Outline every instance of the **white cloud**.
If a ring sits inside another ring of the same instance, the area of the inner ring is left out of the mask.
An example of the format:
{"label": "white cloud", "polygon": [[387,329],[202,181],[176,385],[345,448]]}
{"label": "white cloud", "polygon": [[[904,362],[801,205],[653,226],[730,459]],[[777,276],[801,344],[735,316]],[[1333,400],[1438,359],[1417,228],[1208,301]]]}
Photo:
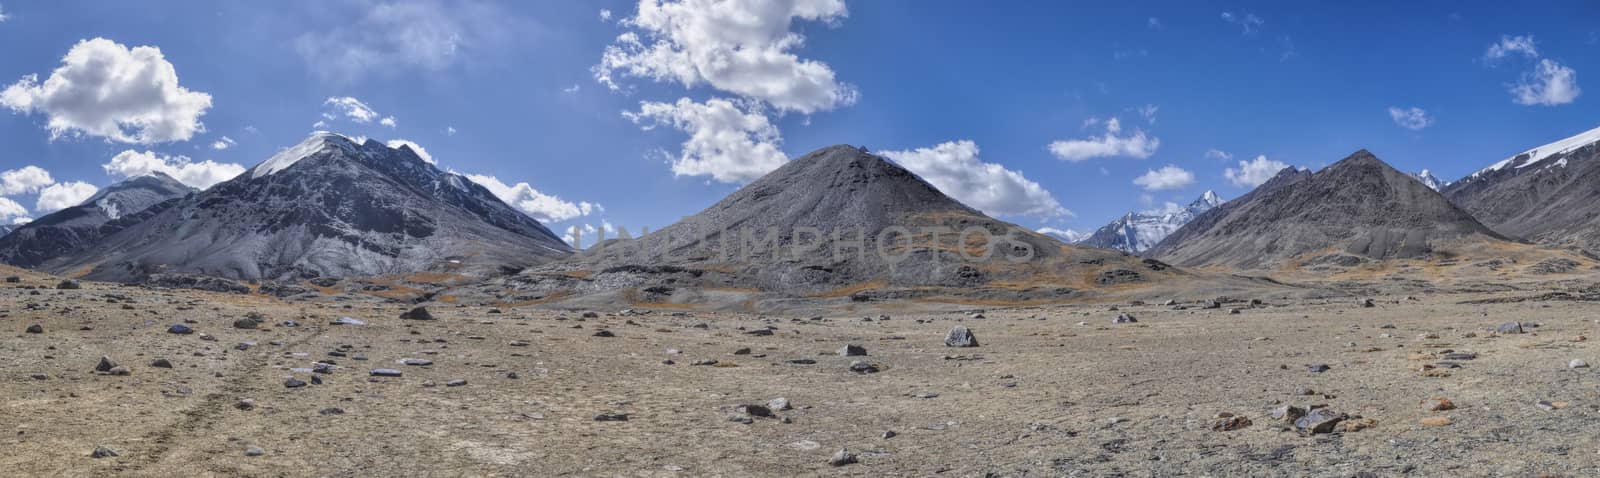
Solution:
{"label": "white cloud", "polygon": [[1146,105],[1135,109],[1149,124],[1154,125],[1156,122],[1156,116],[1159,110],[1159,106],[1151,104]]}
{"label": "white cloud", "polygon": [[1156,152],[1160,144],[1159,138],[1149,137],[1141,130],[1136,130],[1132,135],[1122,136],[1120,122],[1115,118],[1106,121],[1106,132],[1103,136],[1074,140],[1060,140],[1052,142],[1048,147],[1051,153],[1060,159],[1068,161],[1081,161],[1099,157],[1111,157],[1124,156],[1142,159],[1147,158]]}
{"label": "white cloud", "polygon": [[1434,120],[1428,115],[1426,111],[1418,107],[1403,108],[1390,106],[1388,110],[1390,117],[1398,126],[1415,131],[1419,131],[1433,124]]}
{"label": "white cloud", "polygon": [[1264,24],[1264,20],[1251,13],[1245,12],[1241,12],[1237,14],[1230,12],[1222,12],[1221,17],[1224,21],[1241,26],[1244,34],[1250,34],[1255,32],[1257,28]]}
{"label": "white cloud", "polygon": [[25,225],[32,222],[34,218],[28,217],[17,217],[12,220],[12,224],[18,226]]}
{"label": "white cloud", "polygon": [[0,92],[0,104],[18,113],[41,113],[47,116],[52,139],[68,135],[87,135],[120,142],[145,144],[188,140],[205,129],[199,119],[211,105],[212,99],[209,94],[189,90],[179,85],[175,68],[164,57],[159,48],[148,46],[130,48],[103,38],[81,41],[72,47],[55,70],[41,83],[36,75],[28,75]]}
{"label": "white cloud", "polygon": [[946,194],[989,215],[1022,215],[1055,216],[1069,214],[1050,193],[1037,183],[1026,178],[1021,172],[1009,170],[998,164],[980,162],[978,145],[969,140],[942,143],[930,148],[921,148],[905,151],[878,151],[881,155],[892,160],[921,177]]}
{"label": "white cloud", "polygon": [[1234,157],[1232,154],[1225,151],[1212,148],[1207,150],[1204,154],[1204,157],[1209,159],[1230,160]]}
{"label": "white cloud", "polygon": [[445,132],[447,136],[454,136],[457,132],[457,130],[452,126],[447,126]]}
{"label": "white cloud", "polygon": [[357,123],[367,123],[377,118],[381,115],[359,99],[352,97],[347,96],[343,97],[331,97],[324,101],[324,105],[331,106],[334,111],[322,114],[324,118],[331,120],[341,115]]}
{"label": "white cloud", "polygon": [[1232,168],[1225,169],[1224,175],[1233,185],[1241,187],[1256,187],[1270,179],[1289,165],[1279,161],[1269,160],[1265,155],[1260,155],[1252,161],[1238,161],[1238,169]]}
{"label": "white cloud", "polygon": [[1548,59],[1541,59],[1533,72],[1525,73],[1516,84],[1510,85],[1509,90],[1516,104],[1553,106],[1571,103],[1582,93],[1578,84],[1575,70]]}
{"label": "white cloud", "polygon": [[664,124],[689,134],[690,138],[683,143],[681,155],[668,161],[675,176],[710,176],[717,181],[729,183],[741,183],[758,178],[785,163],[787,158],[778,146],[782,140],[778,130],[761,112],[747,111],[732,100],[713,98],[704,103],[697,103],[687,98],[681,98],[676,103],[642,102],[639,112],[624,112],[624,116],[647,130]]}
{"label": "white cloud", "polygon": [[442,71],[478,52],[493,52],[497,47],[533,30],[516,17],[504,11],[494,2],[450,2],[424,0],[404,2],[354,3],[361,9],[327,30],[305,33],[294,39],[294,48],[307,63],[311,73],[324,80],[339,83],[351,83],[370,75]]}
{"label": "white cloud", "polygon": [[227,136],[223,136],[218,140],[212,143],[211,147],[215,150],[225,150],[236,144],[236,141]]}
{"label": "white cloud", "polygon": [[599,17],[601,21],[609,21],[612,17],[612,11],[608,9],[600,9],[599,12]]}
{"label": "white cloud", "polygon": [[57,183],[43,189],[38,196],[35,209],[41,213],[48,213],[78,205],[94,195],[98,190],[95,186],[79,181],[63,183]]}
{"label": "white cloud", "polygon": [[385,142],[389,148],[398,149],[402,146],[407,146],[423,160],[427,163],[437,165],[435,159],[422,147],[416,143],[405,139],[396,139]]}
{"label": "white cloud", "polygon": [[1490,62],[1519,54],[1528,58],[1536,58],[1540,56],[1535,45],[1535,41],[1531,35],[1521,36],[1514,36],[1502,35],[1500,41],[1489,46],[1484,56],[1485,60]]}
{"label": "white cloud", "polygon": [[328,126],[326,122],[322,120],[318,120],[317,122],[313,123],[312,127],[313,129],[322,130]]}
{"label": "white cloud", "polygon": [[849,15],[842,0],[796,0],[775,2],[756,0],[639,0],[638,14],[619,23],[630,28],[606,48],[600,63],[592,69],[596,80],[618,90],[620,77],[627,76],[679,83],[690,88],[706,83],[716,89],[769,104],[780,112],[792,111],[809,114],[849,105],[857,100],[856,88],[838,81],[833,70],[825,63],[800,58],[790,51],[803,46],[804,37],[790,30],[796,20],[835,23]]}
{"label": "white cloud", "polygon": [[0,221],[7,220],[11,220],[17,218],[26,218],[29,213],[25,207],[13,200],[4,197],[0,197]]}
{"label": "white cloud", "polygon": [[571,94],[575,94],[581,90],[581,85],[577,84],[574,84],[569,87],[562,89],[563,93]]}
{"label": "white cloud", "polygon": [[1148,191],[1156,191],[1180,188],[1194,183],[1195,179],[1192,173],[1175,165],[1168,165],[1155,170],[1148,170],[1146,174],[1134,179],[1133,183],[1142,187]]}
{"label": "white cloud", "polygon": [[102,165],[107,174],[117,178],[130,178],[158,172],[168,175],[182,183],[198,189],[206,189],[216,184],[233,178],[243,173],[247,169],[238,164],[228,163],[220,163],[210,160],[195,163],[187,156],[170,156],[148,151],[125,150],[112,158],[109,162]]}
{"label": "white cloud", "polygon": [[0,7],[0,22],[4,22],[10,18],[10,16],[4,13],[3,8],[4,7]]}
{"label": "white cloud", "polygon": [[1092,235],[1091,233],[1077,231],[1070,229],[1058,229],[1050,227],[1044,227],[1037,230],[1039,233],[1051,236],[1064,242],[1071,243],[1079,242],[1086,239]]}
{"label": "white cloud", "polygon": [[34,193],[55,182],[48,171],[36,166],[29,165],[18,169],[0,172],[0,196]]}
{"label": "white cloud", "polygon": [[380,124],[394,129],[397,125],[397,123],[393,116],[387,116],[380,120]]}
{"label": "white cloud", "polygon": [[534,189],[525,181],[512,186],[506,184],[494,176],[482,175],[465,175],[468,179],[484,187],[508,204],[528,214],[535,219],[543,223],[559,222],[588,215],[604,209],[600,205],[588,202],[569,202],[555,196],[544,194]]}
{"label": "white cloud", "polygon": [[1165,25],[1159,18],[1155,17],[1149,17],[1147,21],[1147,25],[1149,29],[1154,30],[1165,30]]}

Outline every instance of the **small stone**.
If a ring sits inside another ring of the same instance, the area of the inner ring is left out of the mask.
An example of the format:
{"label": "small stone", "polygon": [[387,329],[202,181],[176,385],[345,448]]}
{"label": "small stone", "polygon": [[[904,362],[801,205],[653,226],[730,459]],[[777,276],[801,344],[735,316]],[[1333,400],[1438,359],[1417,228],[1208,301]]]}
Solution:
{"label": "small stone", "polygon": [[950,330],[947,335],[944,342],[947,347],[978,347],[979,343],[974,334],[966,326],[957,325]]}
{"label": "small stone", "polygon": [[837,354],[840,356],[866,356],[867,354],[866,350],[862,347],[857,345],[846,345],[837,350]]}
{"label": "small stone", "polygon": [[866,374],[879,372],[879,368],[873,365],[863,361],[852,361],[848,369],[853,372]]}
{"label": "small stone", "polygon": [[124,366],[116,366],[105,372],[110,375],[117,376],[126,376],[131,374],[131,370]]}
{"label": "small stone", "polygon": [[1569,362],[1568,366],[1573,369],[1584,368],[1588,368],[1589,364],[1585,361],[1581,359],[1574,359]]}
{"label": "small stone", "polygon": [[601,330],[593,334],[594,337],[615,337],[615,334],[607,330]]}
{"label": "small stone", "polygon": [[401,360],[400,359],[400,363],[410,366],[425,366],[432,365],[434,362],[428,359],[412,358],[405,358]]}
{"label": "small stone", "polygon": [[119,456],[119,453],[112,449],[104,446],[96,446],[89,457],[96,459]]}
{"label": "small stone", "polygon": [[847,465],[857,463],[857,457],[846,449],[840,449],[829,458],[828,463],[832,466],[838,467]]}
{"label": "small stone", "polygon": [[775,398],[769,401],[767,405],[771,410],[784,411],[792,409],[790,401],[786,398],[779,397],[781,398]]}
{"label": "small stone", "polygon": [[895,431],[890,430],[888,431],[884,431],[881,436],[882,439],[889,439],[898,435]]}
{"label": "small stone", "polygon": [[1247,418],[1229,413],[1223,413],[1212,423],[1212,431],[1232,431],[1242,429],[1251,425],[1251,421]]}
{"label": "small stone", "polygon": [[1449,417],[1443,416],[1432,416],[1428,417],[1424,417],[1419,421],[1422,425],[1432,427],[1441,427],[1450,425],[1452,421]]}
{"label": "small stone", "polygon": [[342,415],[346,413],[342,408],[334,407],[322,408],[318,413],[321,415]]}
{"label": "small stone", "polygon": [[297,378],[291,377],[284,382],[284,386],[287,388],[297,388],[304,387],[308,384],[306,382]]}
{"label": "small stone", "polygon": [[1477,354],[1470,352],[1454,352],[1445,354],[1442,358],[1446,360],[1465,361],[1473,360],[1477,358]]}
{"label": "small stone", "polygon": [[1269,411],[1269,416],[1275,420],[1289,423],[1293,423],[1300,418],[1305,416],[1306,412],[1304,408],[1290,405],[1283,405]]}
{"label": "small stone", "polygon": [[34,324],[26,327],[26,333],[35,334],[41,334],[45,331],[42,326],[38,324]]}
{"label": "small stone", "polygon": [[356,326],[365,325],[367,324],[363,321],[349,317],[342,317],[335,320],[330,324],[335,325],[354,325]]}
{"label": "small stone", "polygon": [[745,348],[740,348],[734,351],[731,355],[748,355],[752,353],[751,349],[747,347],[743,347]]}
{"label": "small stone", "polygon": [[1120,313],[1117,317],[1112,320],[1112,324],[1120,324],[1137,323],[1138,321],[1133,315],[1125,313]]}
{"label": "small stone", "polygon": [[156,368],[165,368],[169,369],[174,368],[172,364],[168,359],[162,358],[158,358],[151,362],[149,366]]}
{"label": "small stone", "polygon": [[185,335],[191,334],[195,331],[190,327],[183,324],[174,324],[167,329],[167,332],[172,334]]}
{"label": "small stone", "polygon": [[386,377],[402,377],[402,371],[391,369],[381,369],[374,369],[369,372],[371,376]]}
{"label": "small stone", "polygon": [[1521,334],[1525,333],[1524,328],[1524,323],[1514,321],[1503,324],[1496,329],[1496,332],[1500,334]]}
{"label": "small stone", "polygon": [[761,405],[745,404],[737,407],[737,410],[746,415],[753,417],[762,417],[769,418],[774,416],[771,408]]}
{"label": "small stone", "polygon": [[[81,289],[81,285],[77,280],[66,279],[68,280],[63,280],[57,284],[56,289],[61,290],[74,290]],[[115,456],[114,452],[111,456]]]}
{"label": "small stone", "polygon": [[241,329],[255,329],[260,325],[261,321],[253,317],[247,317],[245,318],[237,319],[232,324],[234,328]]}
{"label": "small stone", "polygon": [[467,383],[467,381],[463,379],[452,379],[454,380],[449,380],[446,384],[447,387],[456,387],[465,386]]}
{"label": "small stone", "polygon": [[235,408],[239,410],[246,411],[252,410],[256,407],[255,400],[246,398],[240,400],[235,404]]}
{"label": "small stone", "polygon": [[403,320],[420,320],[424,321],[435,320],[434,316],[430,313],[426,307],[416,307],[400,315],[399,318]]}
{"label": "small stone", "polygon": [[629,414],[612,413],[598,414],[594,417],[594,421],[601,422],[612,422],[629,421]]}
{"label": "small stone", "polygon": [[1456,408],[1455,404],[1447,398],[1441,397],[1433,397],[1422,402],[1423,408],[1429,411],[1444,411],[1451,410]]}
{"label": "small stone", "polygon": [[255,457],[264,455],[266,453],[265,450],[256,446],[249,446],[243,452],[245,456]]}
{"label": "small stone", "polygon": [[1336,412],[1325,408],[1318,408],[1295,420],[1294,426],[1304,432],[1312,434],[1329,433],[1333,431],[1335,426],[1340,422],[1348,418],[1345,414]]}
{"label": "small stone", "polygon": [[1364,299],[1360,302],[1360,306],[1364,308],[1370,308],[1375,307],[1375,300],[1368,298]]}
{"label": "small stone", "polygon": [[1327,371],[1331,369],[1331,367],[1325,364],[1314,364],[1306,366],[1309,373],[1322,373]]}

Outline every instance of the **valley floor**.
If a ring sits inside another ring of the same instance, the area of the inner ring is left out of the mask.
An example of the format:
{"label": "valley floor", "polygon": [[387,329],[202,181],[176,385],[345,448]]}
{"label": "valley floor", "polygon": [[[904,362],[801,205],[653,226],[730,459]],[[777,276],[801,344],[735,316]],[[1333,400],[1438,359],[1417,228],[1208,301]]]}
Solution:
{"label": "valley floor", "polygon": [[[599,313],[431,305],[434,321],[400,320],[408,306],[358,298],[299,303],[257,297],[87,284],[80,290],[55,290],[53,279],[27,275],[21,284],[0,284],[0,356],[0,467],[10,476],[608,476],[1590,476],[1600,473],[1600,380],[1594,368],[1568,368],[1574,358],[1600,364],[1594,343],[1600,304],[1567,301],[1462,304],[1488,295],[1378,296],[1374,308],[1360,307],[1354,299],[1284,300],[1203,310],[1188,296],[1185,311],[1157,305],[1058,306],[863,317],[774,317],[700,312]],[[1355,417],[1332,433],[1305,435],[1267,416],[1276,405],[1323,406]],[[972,328],[981,347],[946,348],[944,336],[956,324]],[[781,396],[795,407],[748,419],[740,405],[763,405]],[[1234,431],[1213,431],[1219,412],[1245,416],[1252,424]],[[132,370],[125,377],[92,373],[102,355]],[[1536,322],[1525,334],[1495,335],[1493,328],[1510,321]],[[232,327],[250,311],[267,317],[257,330]],[[1447,397],[1456,409],[1429,412],[1424,400]],[[841,357],[835,351],[851,343],[866,348],[865,357]],[[845,448],[858,462],[832,467],[829,459]],[[317,360],[336,363],[330,374],[306,372]],[[188,321],[195,334],[171,334],[167,327]],[[875,374],[850,371],[856,359],[879,369]],[[370,377],[377,368],[399,369],[401,377]],[[1112,324],[1119,312],[1138,317],[1135,324]],[[286,379],[311,380],[322,382],[289,389]],[[433,365],[400,365],[403,358],[429,359]],[[90,458],[98,445],[119,456]],[[605,414],[624,414],[626,421],[596,421]],[[343,316],[366,325],[332,325]],[[1452,361],[1461,368],[1421,368]],[[150,366],[166,358],[173,368]]]}

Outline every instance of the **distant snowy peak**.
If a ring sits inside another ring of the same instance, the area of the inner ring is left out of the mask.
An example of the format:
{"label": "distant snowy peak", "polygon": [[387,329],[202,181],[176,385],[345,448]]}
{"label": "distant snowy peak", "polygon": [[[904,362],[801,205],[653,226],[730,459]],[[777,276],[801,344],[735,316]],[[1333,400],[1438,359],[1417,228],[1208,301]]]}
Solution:
{"label": "distant snowy peak", "polygon": [[1074,244],[1083,241],[1092,235],[1086,232],[1082,232],[1070,229],[1065,230],[1047,227],[1036,230],[1040,233],[1057,239],[1069,244]]}
{"label": "distant snowy peak", "polygon": [[1196,217],[1226,202],[1213,191],[1207,191],[1184,208],[1171,203],[1162,209],[1131,212],[1113,221],[1079,242],[1079,244],[1094,247],[1119,250],[1135,254],[1143,253]]}
{"label": "distant snowy peak", "polygon": [[1435,176],[1427,169],[1424,169],[1419,172],[1411,175],[1432,190],[1439,191],[1451,183],[1439,179]]}
{"label": "distant snowy peak", "polygon": [[328,148],[338,148],[353,152],[359,150],[360,144],[357,139],[336,133],[324,131],[317,131],[301,143],[281,151],[255,167],[251,170],[253,179],[271,175],[284,170],[292,166],[302,160]]}
{"label": "distant snowy peak", "polygon": [[1565,161],[1567,154],[1589,145],[1600,143],[1600,128],[1595,128],[1570,137],[1523,152],[1493,164],[1486,168],[1474,173],[1461,182],[1468,182],[1487,175],[1509,169],[1514,170],[1519,170],[1540,164],[1553,157],[1559,157],[1558,161],[1552,162],[1549,166],[1561,167],[1566,165]]}

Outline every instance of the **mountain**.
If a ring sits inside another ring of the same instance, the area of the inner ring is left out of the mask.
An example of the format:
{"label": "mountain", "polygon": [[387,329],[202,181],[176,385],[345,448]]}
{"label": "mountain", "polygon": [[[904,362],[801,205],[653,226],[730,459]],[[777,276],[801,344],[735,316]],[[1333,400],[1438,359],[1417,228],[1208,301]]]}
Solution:
{"label": "mountain", "polygon": [[1223,204],[1223,200],[1212,191],[1208,190],[1186,207],[1178,207],[1170,202],[1166,209],[1150,211],[1139,211],[1131,212],[1100,228],[1091,235],[1077,244],[1085,246],[1112,249],[1135,254],[1142,254],[1199,215]]}
{"label": "mountain", "polygon": [[1036,232],[1049,236],[1069,244],[1074,244],[1088,238],[1092,233],[1078,231],[1071,229],[1064,230],[1048,227],[1037,229]]}
{"label": "mountain", "polygon": [[1452,201],[1490,227],[1505,234],[1542,243],[1581,249],[1592,253],[1600,252],[1600,214],[1596,214],[1594,206],[1600,199],[1600,127],[1511,156],[1452,184],[1443,191]]}
{"label": "mountain", "polygon": [[1346,265],[1375,260],[1430,257],[1436,249],[1454,241],[1498,240],[1503,238],[1412,176],[1395,170],[1364,149],[1316,173],[1287,168],[1251,192],[1199,216],[1147,252],[1148,256],[1183,266],[1228,266],[1247,269],[1266,268],[1285,264],[1307,266],[1329,263]]}
{"label": "mountain", "polygon": [[50,260],[77,253],[102,238],[126,227],[146,209],[172,199],[180,198],[197,191],[167,175],[157,172],[122,181],[102,189],[81,204],[51,213],[22,226],[17,226],[13,232],[0,237],[0,262],[22,267],[36,267]]}
{"label": "mountain", "polygon": [[341,135],[320,131],[296,146],[284,150],[236,178],[178,200],[169,201],[145,211],[146,218],[100,240],[84,254],[46,265],[58,272],[89,270],[87,279],[139,282],[154,273],[196,274],[246,280],[287,280],[324,276],[371,276],[429,271],[479,275],[520,268],[568,256],[572,250],[546,227],[502,202],[489,191],[459,175],[438,170],[406,146],[391,148],[371,139],[361,143]]}
{"label": "mountain", "polygon": [[1439,179],[1433,175],[1431,173],[1428,169],[1424,169],[1419,172],[1411,175],[1426,186],[1436,191],[1439,191],[1448,186],[1452,183],[1450,183]]}
{"label": "mountain", "polygon": [[[934,289],[1010,297],[1032,294],[1072,295],[1081,290],[1123,283],[1153,280],[1174,273],[1166,265],[1110,251],[1072,246],[1015,225],[994,219],[949,197],[913,173],[881,157],[852,146],[840,145],[821,149],[795,159],[694,215],[638,238],[603,242],[573,260],[530,271],[521,278],[523,289],[571,288],[590,291],[629,288],[648,298],[679,287],[765,291],[791,295],[862,295],[896,293],[927,294]],[[995,247],[985,256],[985,245]]]}
{"label": "mountain", "polygon": [[0,224],[0,237],[3,237],[11,232],[16,226],[10,225]]}

